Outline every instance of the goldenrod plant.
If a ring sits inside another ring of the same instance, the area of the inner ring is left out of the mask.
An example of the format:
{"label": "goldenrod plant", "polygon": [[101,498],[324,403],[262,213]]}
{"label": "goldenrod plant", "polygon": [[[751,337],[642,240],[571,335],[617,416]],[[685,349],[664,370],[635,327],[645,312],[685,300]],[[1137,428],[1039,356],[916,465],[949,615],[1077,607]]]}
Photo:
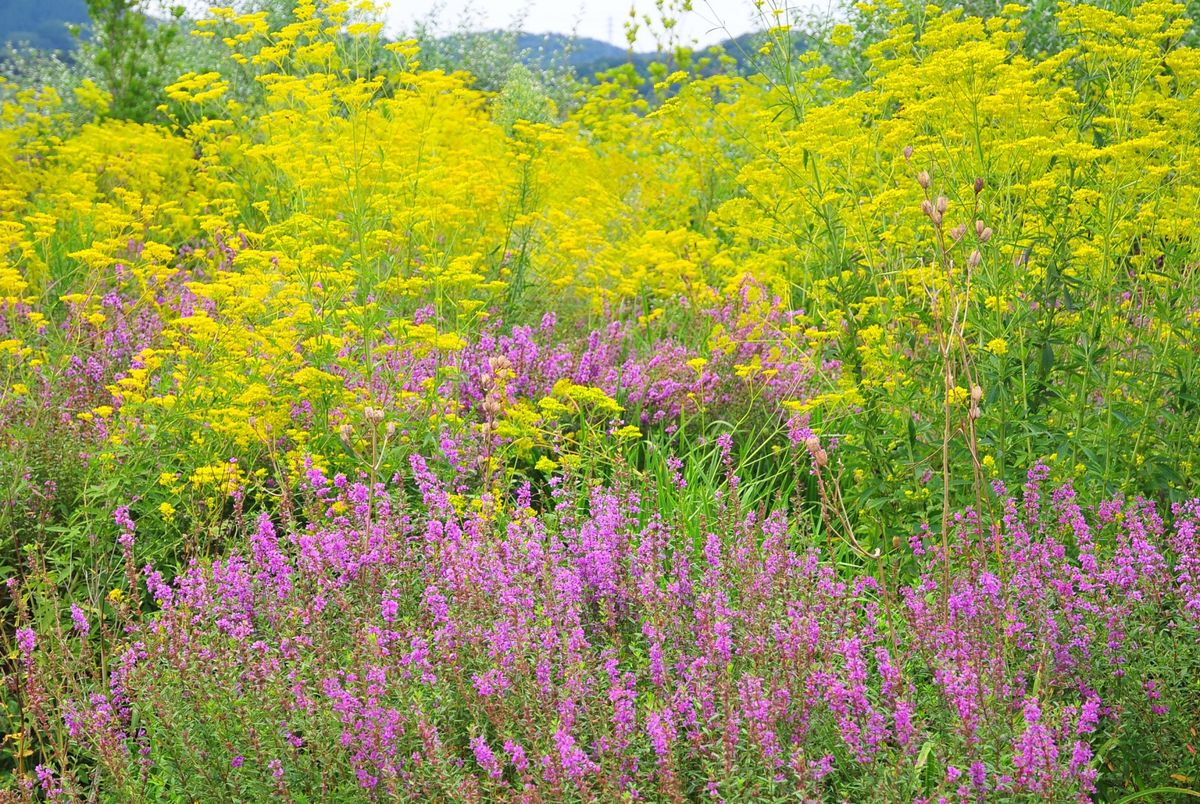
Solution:
{"label": "goldenrod plant", "polygon": [[0,541],[6,621],[0,786],[16,800],[764,800],[943,801],[1122,800],[1199,796],[1200,642],[1200,289],[1199,56],[1187,7],[1166,0],[1037,6],[868,1],[819,26],[763,3],[764,31],[748,53],[695,57],[673,30],[686,5],[661,4],[662,61],[645,77],[629,65],[580,81],[514,64],[485,82],[443,58],[431,66],[417,40],[390,41],[372,3],[304,1],[211,9],[188,25],[198,54],[168,80],[119,60],[91,79],[0,80]]}

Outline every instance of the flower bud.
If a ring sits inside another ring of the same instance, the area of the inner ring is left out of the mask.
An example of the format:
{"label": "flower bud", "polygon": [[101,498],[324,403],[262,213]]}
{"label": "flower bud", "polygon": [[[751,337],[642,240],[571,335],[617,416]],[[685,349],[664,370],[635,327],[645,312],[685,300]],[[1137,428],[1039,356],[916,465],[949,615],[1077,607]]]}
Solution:
{"label": "flower bud", "polygon": [[932,203],[927,199],[926,199],[921,202],[921,209],[924,214],[931,217],[933,216],[934,210]]}
{"label": "flower bud", "polygon": [[981,193],[985,185],[985,180],[981,177],[977,177],[974,181],[974,193],[977,195]]}
{"label": "flower bud", "polygon": [[945,196],[939,195],[937,199],[935,208],[939,212],[943,214],[948,210],[948,200]]}
{"label": "flower bud", "polygon": [[339,428],[339,434],[343,441],[349,442],[352,438],[353,434],[353,427],[347,423],[341,425]]}
{"label": "flower bud", "polygon": [[950,231],[950,235],[953,241],[957,242],[965,236],[967,229],[965,224],[960,223]]}
{"label": "flower bud", "polygon": [[922,171],[917,175],[917,180],[920,186],[924,189],[929,189],[931,183],[930,174],[926,171]]}
{"label": "flower bud", "polygon": [[364,409],[364,417],[373,425],[379,425],[383,420],[385,415],[383,411],[369,406]]}
{"label": "flower bud", "polygon": [[989,241],[993,234],[993,230],[989,227],[985,227],[982,232],[979,233],[978,237],[981,243],[985,243]]}
{"label": "flower bud", "polygon": [[982,400],[983,396],[983,389],[978,385],[973,385],[971,389],[971,397],[972,401],[977,403]]}
{"label": "flower bud", "polygon": [[977,236],[981,236],[985,226],[984,221],[977,219],[975,222],[975,231]]}
{"label": "flower bud", "polygon": [[978,249],[974,249],[968,258],[967,265],[969,269],[975,269],[981,263],[981,255]]}
{"label": "flower bud", "polygon": [[906,161],[910,161],[913,153],[913,148],[910,144],[903,149],[903,154]]}

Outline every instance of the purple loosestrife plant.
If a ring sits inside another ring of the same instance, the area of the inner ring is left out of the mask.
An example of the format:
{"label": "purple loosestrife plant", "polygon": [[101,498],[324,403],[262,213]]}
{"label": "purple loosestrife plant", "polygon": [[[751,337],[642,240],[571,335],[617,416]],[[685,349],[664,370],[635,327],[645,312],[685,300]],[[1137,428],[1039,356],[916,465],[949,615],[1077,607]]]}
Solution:
{"label": "purple loosestrife plant", "polygon": [[[1194,694],[1145,657],[1167,638],[1181,657],[1197,657],[1198,627],[1191,576],[1197,563],[1196,503],[1178,506],[1169,525],[1145,499],[1115,499],[1085,510],[1070,488],[1044,489],[1044,468],[1034,467],[1019,498],[997,489],[995,520],[968,509],[956,515],[948,555],[926,535],[914,539],[910,575],[861,575],[826,555],[787,512],[737,511],[733,489],[724,494],[720,515],[698,541],[643,505],[642,492],[619,481],[598,486],[564,475],[547,510],[534,510],[528,490],[466,506],[416,458],[412,461],[419,508],[395,489],[309,470],[296,525],[283,529],[266,514],[252,519],[229,557],[195,562],[169,585],[150,568],[141,576],[159,611],[127,619],[123,648],[91,666],[62,653],[81,642],[22,629],[19,640],[30,681],[65,728],[70,750],[40,778],[72,795],[85,789],[90,768],[99,768],[106,788],[132,795],[156,783],[187,796],[218,786],[245,797],[292,792],[307,796],[496,799],[751,797],[848,795],[880,801],[934,797],[971,801],[1010,796],[1088,798],[1105,783],[1099,757],[1112,735],[1171,723],[1174,710],[1194,711]],[[49,677],[67,667],[70,685]]]}

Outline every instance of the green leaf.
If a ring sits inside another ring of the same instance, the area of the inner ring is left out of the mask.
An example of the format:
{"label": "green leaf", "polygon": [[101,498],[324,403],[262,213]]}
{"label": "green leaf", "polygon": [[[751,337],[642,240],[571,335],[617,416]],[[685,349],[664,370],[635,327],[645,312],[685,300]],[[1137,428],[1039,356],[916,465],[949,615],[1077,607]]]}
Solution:
{"label": "green leaf", "polygon": [[1162,794],[1181,795],[1196,798],[1200,798],[1200,792],[1194,790],[1183,788],[1167,786],[1162,786],[1139,791],[1128,795],[1118,800],[1115,804],[1123,804],[1156,795]]}

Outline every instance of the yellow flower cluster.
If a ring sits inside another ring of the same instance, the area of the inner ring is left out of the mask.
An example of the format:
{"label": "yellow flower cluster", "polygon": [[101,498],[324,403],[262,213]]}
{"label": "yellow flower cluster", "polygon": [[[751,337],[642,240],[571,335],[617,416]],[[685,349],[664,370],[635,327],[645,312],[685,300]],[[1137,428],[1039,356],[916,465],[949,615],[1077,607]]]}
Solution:
{"label": "yellow flower cluster", "polygon": [[[424,69],[414,42],[384,44],[370,6],[302,0],[292,23],[273,31],[266,16],[216,8],[195,32],[229,47],[227,70],[186,74],[166,89],[171,125],[140,125],[104,118],[110,98],[87,82],[76,93],[96,119],[77,125],[64,118],[54,92],[0,92],[0,306],[10,338],[0,345],[0,368],[13,390],[36,388],[35,367],[61,371],[70,349],[39,334],[70,309],[97,334],[113,322],[103,296],[114,289],[135,302],[123,317],[153,316],[163,324],[162,341],[80,412],[81,427],[104,421],[113,445],[149,442],[194,485],[226,488],[240,482],[220,461],[249,452],[295,467],[334,448],[296,425],[298,409],[327,431],[386,391],[371,382],[402,349],[447,365],[494,309],[517,309],[534,287],[542,307],[583,318],[631,302],[646,310],[681,297],[698,304],[721,300],[751,276],[804,312],[789,336],[837,352],[843,378],[828,394],[792,406],[803,413],[833,404],[901,417],[943,405],[933,341],[947,298],[961,304],[966,345],[981,365],[1054,365],[1050,353],[1067,340],[1029,343],[1028,332],[1072,333],[1112,350],[1126,343],[1133,324],[1147,333],[1133,351],[1150,362],[1196,342],[1199,316],[1156,315],[1179,288],[1161,260],[1190,246],[1200,215],[1200,174],[1180,168],[1195,161],[1200,102],[1200,52],[1174,46],[1186,24],[1180,3],[1147,0],[1123,17],[1088,5],[1064,6],[1059,18],[1065,49],[1040,61],[1021,55],[1020,5],[986,21],[930,7],[922,31],[900,24],[898,5],[862,5],[892,33],[868,48],[865,81],[853,87],[813,60],[787,87],[761,77],[671,75],[660,87],[666,100],[651,107],[625,73],[588,88],[558,122],[496,123],[493,96],[473,88],[469,76]],[[551,418],[572,410],[621,411],[617,402],[595,389],[567,384],[537,406]],[[1105,399],[1152,404],[1151,374],[1102,377]],[[456,407],[430,383],[425,398],[408,389],[397,397],[449,422]],[[252,74],[264,97],[257,108],[231,92],[230,74]],[[1033,381],[1025,374],[984,377],[985,390]],[[752,362],[736,368],[750,380],[764,369]],[[839,25],[833,41],[846,45],[855,33]],[[177,285],[186,304],[167,303]]]}

